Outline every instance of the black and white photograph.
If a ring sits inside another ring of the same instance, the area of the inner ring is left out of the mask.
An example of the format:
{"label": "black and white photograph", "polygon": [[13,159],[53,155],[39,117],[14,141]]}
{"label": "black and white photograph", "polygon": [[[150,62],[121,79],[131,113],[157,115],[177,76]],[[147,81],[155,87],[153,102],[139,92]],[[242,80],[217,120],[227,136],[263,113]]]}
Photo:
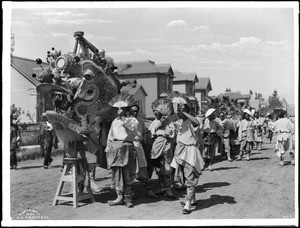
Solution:
{"label": "black and white photograph", "polygon": [[299,148],[298,113],[299,79],[299,2],[218,1],[143,1],[139,2],[119,1],[76,1],[72,2],[54,1],[3,1],[2,99],[2,227],[27,226],[119,226],[299,226],[298,177]]}

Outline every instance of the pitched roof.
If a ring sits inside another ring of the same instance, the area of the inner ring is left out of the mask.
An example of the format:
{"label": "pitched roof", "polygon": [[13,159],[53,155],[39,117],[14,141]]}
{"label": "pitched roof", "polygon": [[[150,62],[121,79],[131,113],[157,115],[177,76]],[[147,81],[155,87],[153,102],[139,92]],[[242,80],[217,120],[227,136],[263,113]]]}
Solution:
{"label": "pitched roof", "polygon": [[239,92],[225,92],[223,95],[223,96],[228,97],[230,98],[228,99],[236,99],[234,100],[239,99],[248,99]]}
{"label": "pitched roof", "polygon": [[118,74],[121,75],[143,74],[158,73],[169,73],[171,70],[171,75],[173,72],[173,71],[170,64],[155,64],[155,62],[150,60],[144,60],[143,61],[139,61],[119,62],[114,64],[118,67]]}
{"label": "pitched roof", "polygon": [[160,73],[167,73],[171,72],[169,73],[174,74],[173,70],[171,66],[171,64],[156,64],[155,66],[158,70]]}
{"label": "pitched roof", "polygon": [[126,84],[128,85],[122,87],[121,89],[121,93],[127,93],[133,95],[135,95],[139,89],[142,89],[143,93],[144,91],[145,96],[148,96],[145,90],[141,84],[137,84],[134,86],[131,82],[130,84]]}
{"label": "pitched roof", "polygon": [[[32,74],[38,71],[40,71],[43,69],[35,62],[37,61],[25,58],[13,56],[11,56],[11,66],[17,70],[19,72],[27,79],[36,86],[39,84],[40,84],[37,79],[37,78],[32,77]],[[48,64],[47,63],[43,63],[41,64],[44,68],[48,66]]]}
{"label": "pitched roof", "polygon": [[174,77],[175,77],[173,81],[192,81],[196,83],[199,82],[198,79],[197,74],[193,72],[188,73],[182,72],[180,72],[176,70],[175,72],[174,70]]}
{"label": "pitched roof", "polygon": [[198,77],[198,81],[199,82],[195,83],[195,90],[204,90],[208,89],[210,92],[212,89],[210,79],[209,77],[205,77],[201,78]]}

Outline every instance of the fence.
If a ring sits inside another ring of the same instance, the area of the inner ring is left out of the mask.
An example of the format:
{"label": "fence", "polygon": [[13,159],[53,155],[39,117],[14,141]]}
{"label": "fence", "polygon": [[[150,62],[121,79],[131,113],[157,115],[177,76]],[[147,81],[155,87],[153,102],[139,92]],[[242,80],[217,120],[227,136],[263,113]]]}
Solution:
{"label": "fence", "polygon": [[21,124],[19,125],[21,133],[21,139],[22,141],[21,146],[37,145],[37,139],[40,133],[39,130],[39,124],[37,123],[33,124]]}

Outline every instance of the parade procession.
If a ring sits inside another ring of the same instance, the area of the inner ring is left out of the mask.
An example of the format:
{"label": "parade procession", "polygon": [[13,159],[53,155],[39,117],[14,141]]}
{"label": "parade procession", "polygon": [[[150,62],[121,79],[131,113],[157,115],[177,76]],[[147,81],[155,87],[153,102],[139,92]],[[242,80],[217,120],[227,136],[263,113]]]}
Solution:
{"label": "parade procession", "polygon": [[[290,11],[283,9],[227,9],[178,8],[171,9],[157,8],[95,8],[91,9],[13,9],[10,54],[10,85],[2,88],[10,88],[10,99],[3,98],[3,102],[8,102],[10,109],[4,111],[10,119],[10,137],[3,129],[3,140],[9,140],[10,154],[5,153],[5,168],[3,187],[7,182],[9,187],[3,196],[6,206],[5,216],[9,215],[9,227],[23,220],[43,220],[54,226],[69,220],[79,220],[73,225],[149,226],[153,222],[159,226],[248,225],[276,225],[277,219],[288,226],[298,219],[297,190],[298,148],[298,122],[297,99],[293,96],[299,92],[292,88],[298,80],[287,74],[295,71],[290,63],[293,58],[291,36],[283,18],[291,21]],[[277,23],[274,15],[279,15],[283,24]],[[223,12],[229,22],[219,20]],[[262,22],[261,29],[256,25]]]}
{"label": "parade procession", "polygon": [[[84,32],[74,32],[75,46],[72,52],[64,54],[55,50],[47,53],[47,59],[48,67],[42,69],[40,75],[34,75],[40,83],[37,87],[37,91],[44,96],[43,100],[49,102],[45,107],[54,107],[43,112],[43,121],[47,123],[44,131],[53,132],[50,146],[42,146],[47,150],[52,149],[52,140],[58,140],[64,152],[62,163],[62,174],[57,191],[55,195],[53,205],[57,205],[60,200],[68,200],[74,203],[76,209],[80,200],[90,198],[93,203],[95,200],[93,194],[101,193],[101,188],[95,181],[95,171],[97,166],[111,171],[111,187],[116,193],[116,199],[108,202],[110,206],[124,205],[129,208],[134,207],[134,194],[133,183],[136,178],[145,186],[146,196],[150,198],[156,199],[163,195],[172,200],[176,199],[171,187],[177,184],[177,188],[186,191],[186,199],[182,204],[182,214],[188,214],[192,212],[192,206],[197,206],[197,200],[195,196],[195,188],[204,170],[212,170],[216,154],[220,153],[229,162],[242,160],[245,154],[247,162],[251,160],[251,152],[255,149],[261,150],[263,127],[267,121],[264,115],[260,115],[259,110],[245,108],[239,111],[235,110],[235,117],[231,116],[232,112],[223,111],[211,107],[207,109],[204,116],[198,115],[187,95],[176,91],[170,92],[164,97],[153,101],[151,107],[155,118],[147,127],[144,119],[139,117],[139,106],[133,95],[126,93],[121,93],[121,88],[130,82],[119,82],[117,69],[112,58],[105,58],[105,50],[99,50],[84,38]],[[295,165],[294,154],[294,124],[286,116],[286,109],[278,108],[271,114],[265,116],[270,118],[267,124],[268,131],[277,135],[276,150],[280,165],[284,166],[284,155],[292,156],[291,164]],[[68,175],[75,176],[75,180],[82,180],[74,183],[73,195],[69,198],[60,195]],[[154,171],[157,175],[160,187],[159,191],[153,192],[149,181]],[[17,131],[13,128],[11,136],[11,154],[19,137]],[[46,170],[52,161],[51,157],[43,164]],[[16,168],[16,158],[11,158],[11,168]],[[15,119],[16,112],[12,109],[11,120]],[[86,191],[87,197],[80,197],[77,192],[81,194]],[[39,66],[43,61],[37,58],[36,62]],[[236,156],[233,148],[239,146]],[[78,179],[77,174],[82,176]]]}

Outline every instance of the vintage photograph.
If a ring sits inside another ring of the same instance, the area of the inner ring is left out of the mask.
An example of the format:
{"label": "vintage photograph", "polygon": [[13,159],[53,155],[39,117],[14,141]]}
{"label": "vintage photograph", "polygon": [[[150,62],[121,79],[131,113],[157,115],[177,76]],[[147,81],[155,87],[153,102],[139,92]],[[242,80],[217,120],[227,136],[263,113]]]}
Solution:
{"label": "vintage photograph", "polygon": [[298,226],[298,161],[299,31],[299,2],[171,2],[119,2],[115,1],[77,2],[14,2],[4,1],[2,7],[3,12],[2,95],[2,166],[3,226],[217,226]]}

